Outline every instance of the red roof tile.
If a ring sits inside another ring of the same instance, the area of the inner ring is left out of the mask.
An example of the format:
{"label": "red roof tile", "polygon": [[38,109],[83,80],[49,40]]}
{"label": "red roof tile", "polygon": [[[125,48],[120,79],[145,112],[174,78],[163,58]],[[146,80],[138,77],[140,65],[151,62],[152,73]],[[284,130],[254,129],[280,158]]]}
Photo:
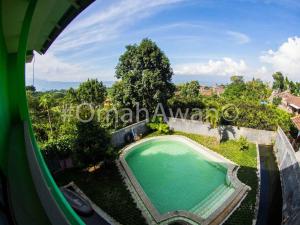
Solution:
{"label": "red roof tile", "polygon": [[292,104],[298,107],[300,107],[300,97],[294,96],[292,95],[288,97],[287,100],[288,104]]}
{"label": "red roof tile", "polygon": [[300,130],[300,116],[295,116],[297,117],[292,118],[293,123],[294,123],[298,130]]}

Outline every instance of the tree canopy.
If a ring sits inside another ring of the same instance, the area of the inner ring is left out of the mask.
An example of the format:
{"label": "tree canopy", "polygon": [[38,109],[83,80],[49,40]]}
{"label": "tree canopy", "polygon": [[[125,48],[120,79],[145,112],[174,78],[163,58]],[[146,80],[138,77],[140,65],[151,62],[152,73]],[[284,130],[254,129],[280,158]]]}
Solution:
{"label": "tree canopy", "polygon": [[143,107],[147,108],[152,113],[155,109],[157,104],[160,103],[166,105],[168,99],[173,95],[175,88],[172,82],[173,71],[170,64],[169,60],[161,49],[154,42],[149,39],[143,39],[140,44],[128,45],[124,54],[122,54],[116,67],[116,77],[122,81],[115,85],[113,93],[115,94],[114,99],[121,105],[125,105],[130,108],[134,108],[137,102]]}
{"label": "tree canopy", "polygon": [[200,93],[199,91],[200,85],[198,81],[192,81],[185,83],[179,86],[179,94],[181,97],[190,98],[195,98],[199,97]]}
{"label": "tree canopy", "polygon": [[[105,101],[107,94],[106,88],[100,80],[100,82],[96,79],[89,79],[85,82],[81,83],[77,91],[76,90],[76,95],[77,99],[81,102],[90,103],[96,106],[103,105],[101,104]],[[72,95],[72,90],[71,91],[70,89],[69,94]]]}

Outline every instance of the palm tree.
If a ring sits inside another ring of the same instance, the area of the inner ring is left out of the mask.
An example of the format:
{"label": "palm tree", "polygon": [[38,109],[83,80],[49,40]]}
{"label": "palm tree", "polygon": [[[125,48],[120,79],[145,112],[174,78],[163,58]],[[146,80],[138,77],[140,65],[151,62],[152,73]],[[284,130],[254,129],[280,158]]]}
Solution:
{"label": "palm tree", "polygon": [[53,100],[52,96],[49,94],[45,94],[40,97],[40,101],[39,106],[43,108],[43,110],[47,112],[49,125],[50,129],[50,134],[52,137],[53,131],[52,126],[52,122],[50,114],[50,106]]}
{"label": "palm tree", "polygon": [[218,110],[213,108],[211,108],[207,110],[206,115],[206,119],[210,124],[212,128],[216,128],[219,125],[220,121],[220,114]]}

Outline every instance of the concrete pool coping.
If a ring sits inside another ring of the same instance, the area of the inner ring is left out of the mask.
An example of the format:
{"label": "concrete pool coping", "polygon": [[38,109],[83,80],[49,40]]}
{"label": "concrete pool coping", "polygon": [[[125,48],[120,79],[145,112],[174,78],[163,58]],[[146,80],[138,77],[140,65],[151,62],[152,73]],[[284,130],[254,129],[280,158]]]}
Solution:
{"label": "concrete pool coping", "polygon": [[[162,136],[159,136],[143,139],[129,145],[122,149],[119,159],[117,162],[119,169],[125,180],[125,182],[130,190],[137,204],[144,211],[145,209],[149,212],[143,215],[146,217],[152,216],[151,220],[157,224],[168,224],[168,221],[180,220],[184,219],[188,222],[194,222],[203,225],[222,224],[235,210],[246,196],[250,188],[250,187],[242,183],[237,177],[237,173],[239,166],[230,160],[194,141],[186,137],[178,135],[166,135]],[[217,209],[206,218],[204,218],[191,212],[183,210],[169,212],[164,214],[160,214],[146,194],[129,167],[125,159],[126,155],[135,149],[135,147],[143,143],[153,140],[161,140],[163,139],[180,141],[190,146],[194,150],[227,169],[227,176],[234,191]],[[148,222],[149,224],[149,218],[146,218]]]}

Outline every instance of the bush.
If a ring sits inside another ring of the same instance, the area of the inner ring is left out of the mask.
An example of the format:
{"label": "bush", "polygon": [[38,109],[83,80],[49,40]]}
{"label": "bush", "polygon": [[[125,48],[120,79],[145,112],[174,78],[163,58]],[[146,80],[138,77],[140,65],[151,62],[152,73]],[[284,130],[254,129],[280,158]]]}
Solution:
{"label": "bush", "polygon": [[241,136],[238,141],[238,144],[241,151],[245,151],[249,150],[250,145],[246,138],[242,136]]}
{"label": "bush", "polygon": [[153,118],[151,122],[146,125],[150,128],[150,129],[154,131],[158,131],[158,133],[162,134],[166,134],[170,133],[170,131],[169,126],[165,123],[164,122],[162,117],[156,117],[154,118]]}
{"label": "bush", "polygon": [[61,159],[65,159],[69,157],[71,154],[73,150],[74,144],[74,138],[70,135],[65,135],[67,136],[63,136],[57,139],[51,139],[41,148],[49,154],[53,156],[57,156]]}
{"label": "bush", "polygon": [[279,106],[281,104],[282,100],[282,98],[280,97],[276,97],[273,99],[273,103],[275,106]]}

